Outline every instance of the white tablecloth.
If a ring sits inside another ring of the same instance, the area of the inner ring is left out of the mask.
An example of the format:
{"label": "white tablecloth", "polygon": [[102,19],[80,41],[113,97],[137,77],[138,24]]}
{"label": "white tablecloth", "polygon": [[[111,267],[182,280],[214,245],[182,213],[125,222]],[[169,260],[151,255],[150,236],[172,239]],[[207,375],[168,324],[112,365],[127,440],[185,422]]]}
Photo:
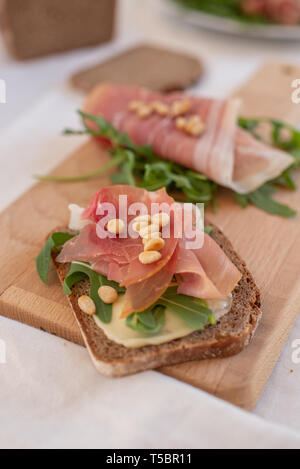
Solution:
{"label": "white tablecloth", "polygon": [[[296,324],[254,413],[247,413],[189,386],[155,372],[148,372],[120,380],[111,380],[98,375],[91,364],[85,349],[15,322],[0,317],[0,447],[150,447],[193,448],[300,447],[300,404],[299,400],[300,364],[294,363],[292,357],[294,341],[300,338],[300,319]],[[33,183],[31,174],[50,170],[82,141],[79,137],[61,137],[61,130],[67,126],[76,126],[78,120],[74,111],[80,106],[81,96],[62,83],[70,72],[98,57],[105,58],[120,47],[119,43],[86,52],[78,52],[24,64],[11,63],[4,53],[0,54],[0,77],[7,80],[7,105],[0,104],[0,210],[6,206]],[[195,90],[222,96],[227,94],[255,68],[266,54],[274,56],[273,43],[268,43],[261,48],[258,57],[252,52],[248,43],[235,44],[231,38],[219,40],[203,33],[183,31],[179,37],[176,27],[154,15],[156,27],[165,25],[160,39],[167,44],[173,36],[176,48],[181,37],[182,47],[196,51],[194,41],[199,40],[199,53],[206,57],[207,75]],[[119,29],[122,48],[132,41],[132,17],[128,8],[129,2],[122,1],[122,13]],[[150,6],[146,21],[136,1],[129,1],[136,6],[135,15],[141,15],[137,23],[146,37],[154,37],[151,16],[156,14]],[[1,363],[1,346],[6,341],[6,363]],[[293,46],[285,49],[287,58],[293,58]]]}
{"label": "white tablecloth", "polygon": [[0,447],[45,448],[107,448],[214,448],[218,447],[233,448],[295,448],[300,447],[300,435],[284,427],[272,424],[212,397],[190,386],[155,372],[149,372],[118,380],[111,380],[96,373],[85,349],[18,323],[0,318],[1,335],[7,341],[7,365],[0,365]]}

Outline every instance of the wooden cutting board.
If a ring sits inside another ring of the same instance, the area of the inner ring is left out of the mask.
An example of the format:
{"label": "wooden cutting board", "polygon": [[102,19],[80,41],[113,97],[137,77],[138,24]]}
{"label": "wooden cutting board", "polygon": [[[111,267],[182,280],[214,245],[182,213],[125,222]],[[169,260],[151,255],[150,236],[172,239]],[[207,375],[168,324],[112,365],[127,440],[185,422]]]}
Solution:
{"label": "wooden cutting board", "polygon": [[[219,200],[220,210],[217,215],[208,212],[209,217],[220,226],[231,240],[239,254],[245,259],[261,290],[263,317],[252,344],[240,354],[230,358],[187,363],[163,368],[159,371],[196,386],[246,409],[253,409],[272,370],[300,310],[300,292],[298,281],[300,270],[300,215],[290,220],[268,215],[252,206],[244,210],[234,203],[229,193],[224,190]],[[68,218],[68,203],[74,202],[85,206],[93,194],[102,185],[110,183],[108,177],[83,183],[62,184],[48,183],[39,183],[23,195],[0,215],[0,267],[1,271],[0,290],[0,313],[4,315],[82,345],[83,341],[53,269],[50,274],[49,286],[42,285],[36,273],[34,259],[48,234],[54,227],[66,225]],[[291,102],[291,80],[300,77],[300,68],[277,64],[267,64],[243,87],[236,94],[244,98],[243,116],[270,116],[280,118],[295,124],[300,123],[300,106]],[[108,154],[96,143],[91,141],[74,153],[55,170],[56,174],[79,174],[98,167],[109,159]],[[281,191],[278,198],[296,208],[300,207],[300,188],[297,192]],[[297,178],[300,186],[300,171]]]}

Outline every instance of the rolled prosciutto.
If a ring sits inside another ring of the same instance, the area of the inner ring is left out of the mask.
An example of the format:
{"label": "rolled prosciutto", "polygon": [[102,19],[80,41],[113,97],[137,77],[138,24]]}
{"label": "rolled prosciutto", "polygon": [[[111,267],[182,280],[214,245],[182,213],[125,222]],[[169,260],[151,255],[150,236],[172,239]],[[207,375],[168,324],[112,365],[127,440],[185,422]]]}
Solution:
{"label": "rolled prosciutto", "polygon": [[[247,193],[256,189],[266,182],[278,176],[293,163],[293,158],[285,152],[267,145],[256,139],[248,132],[238,127],[237,123],[241,102],[237,99],[220,100],[190,96],[182,93],[160,94],[141,87],[123,86],[111,84],[102,84],[93,90],[86,101],[84,109],[87,113],[101,116],[115,126],[118,131],[127,133],[134,143],[140,145],[151,145],[155,153],[161,157],[175,162],[203,174],[220,185],[230,188],[240,193]],[[196,119],[196,125],[189,130],[188,124]],[[138,106],[143,106],[140,113]],[[182,107],[182,116],[179,112]]]}

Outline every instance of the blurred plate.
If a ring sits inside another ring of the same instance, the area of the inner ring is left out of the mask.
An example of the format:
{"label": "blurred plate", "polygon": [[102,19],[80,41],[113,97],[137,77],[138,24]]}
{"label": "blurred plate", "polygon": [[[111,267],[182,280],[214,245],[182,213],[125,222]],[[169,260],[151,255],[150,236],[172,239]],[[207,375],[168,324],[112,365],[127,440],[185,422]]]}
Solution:
{"label": "blurred plate", "polygon": [[236,20],[221,17],[194,10],[181,7],[170,0],[163,0],[162,7],[164,13],[180,21],[195,27],[199,27],[218,32],[247,37],[278,40],[300,40],[300,26],[288,26],[273,24],[257,24],[240,22]]}

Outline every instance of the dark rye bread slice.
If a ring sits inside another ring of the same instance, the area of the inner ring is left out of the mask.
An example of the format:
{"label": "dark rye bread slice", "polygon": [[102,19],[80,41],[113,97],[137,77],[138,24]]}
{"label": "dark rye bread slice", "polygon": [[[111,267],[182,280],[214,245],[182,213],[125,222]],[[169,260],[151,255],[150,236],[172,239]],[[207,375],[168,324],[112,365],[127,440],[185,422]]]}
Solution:
{"label": "dark rye bread slice", "polygon": [[[84,280],[76,284],[72,289],[72,293],[68,298],[92,359],[98,371],[103,374],[112,377],[119,377],[142,371],[194,360],[227,357],[238,353],[249,344],[253,336],[261,316],[260,305],[260,293],[245,263],[234,250],[230,242],[218,228],[211,224],[213,228],[211,235],[241,272],[242,278],[233,292],[233,303],[231,311],[221,318],[216,325],[210,325],[203,330],[194,332],[187,336],[159,345],[150,345],[139,348],[127,348],[108,339],[102,330],[95,323],[93,318],[82,312],[78,306],[78,298],[82,295],[88,295],[89,289],[89,280]],[[53,258],[61,283],[69,271],[70,264],[60,264],[55,261],[55,254]]]}
{"label": "dark rye bread slice", "polygon": [[45,55],[98,44],[108,41],[112,38],[115,8],[116,0],[0,0],[0,25],[4,42],[8,50],[15,58],[23,60]]}
{"label": "dark rye bread slice", "polygon": [[102,82],[107,82],[116,83],[120,85],[137,85],[146,87],[156,91],[166,92],[185,89],[200,78],[203,72],[203,67],[201,62],[197,58],[185,53],[181,53],[149,44],[140,44],[110,59],[78,72],[71,77],[71,82],[75,87],[87,92]]}

